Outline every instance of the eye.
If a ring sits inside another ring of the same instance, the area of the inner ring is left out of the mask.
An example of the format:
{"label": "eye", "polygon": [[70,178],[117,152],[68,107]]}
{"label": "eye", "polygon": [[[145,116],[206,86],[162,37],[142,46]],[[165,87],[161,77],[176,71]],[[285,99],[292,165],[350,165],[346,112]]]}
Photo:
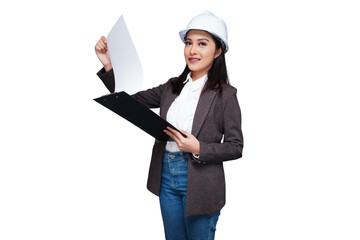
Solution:
{"label": "eye", "polygon": [[185,45],[189,45],[190,47],[191,43],[190,41],[186,41],[185,44]]}
{"label": "eye", "polygon": [[200,42],[199,45],[200,46],[206,46],[208,45],[204,42]]}

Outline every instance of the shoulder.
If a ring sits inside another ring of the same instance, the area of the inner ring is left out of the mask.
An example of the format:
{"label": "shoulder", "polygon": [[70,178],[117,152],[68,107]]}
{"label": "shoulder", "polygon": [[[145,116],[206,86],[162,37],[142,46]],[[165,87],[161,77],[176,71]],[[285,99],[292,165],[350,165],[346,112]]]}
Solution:
{"label": "shoulder", "polygon": [[223,84],[222,87],[222,91],[227,94],[236,94],[237,90],[237,89],[229,84]]}
{"label": "shoulder", "polygon": [[223,84],[222,87],[221,92],[220,90],[216,90],[216,95],[215,99],[216,105],[219,109],[225,109],[230,103],[230,105],[237,101],[237,89],[234,87],[228,84]]}
{"label": "shoulder", "polygon": [[237,89],[234,87],[228,84],[223,84],[222,87],[221,93],[217,94],[225,101],[227,101],[229,98],[236,97]]}

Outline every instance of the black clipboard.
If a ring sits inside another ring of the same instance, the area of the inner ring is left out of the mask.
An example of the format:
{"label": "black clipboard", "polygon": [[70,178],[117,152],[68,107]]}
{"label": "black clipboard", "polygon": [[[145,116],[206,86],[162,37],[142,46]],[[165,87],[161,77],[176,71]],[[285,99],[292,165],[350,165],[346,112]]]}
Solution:
{"label": "black clipboard", "polygon": [[128,94],[125,91],[119,92],[107,95],[94,99],[97,102],[110,110],[114,112],[135,125],[155,138],[160,141],[167,141],[171,139],[164,131],[168,126],[178,131],[182,136],[187,137],[165,120],[148,108],[133,98]]}

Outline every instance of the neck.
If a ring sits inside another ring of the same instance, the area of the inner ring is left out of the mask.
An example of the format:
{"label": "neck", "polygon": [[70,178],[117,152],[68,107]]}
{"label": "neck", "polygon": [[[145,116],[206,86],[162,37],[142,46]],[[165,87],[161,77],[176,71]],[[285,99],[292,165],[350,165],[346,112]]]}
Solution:
{"label": "neck", "polygon": [[195,81],[199,79],[208,73],[209,72],[191,72],[191,75],[192,81]]}

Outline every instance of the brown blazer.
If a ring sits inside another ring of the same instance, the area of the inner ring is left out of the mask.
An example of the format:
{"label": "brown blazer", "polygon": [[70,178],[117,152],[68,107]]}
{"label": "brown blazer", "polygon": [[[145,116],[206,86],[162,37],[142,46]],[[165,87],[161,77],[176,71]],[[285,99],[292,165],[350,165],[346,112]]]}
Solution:
{"label": "brown blazer", "polygon": [[[186,217],[205,214],[211,214],[221,210],[225,203],[225,179],[223,167],[223,161],[232,160],[242,157],[243,139],[241,128],[241,113],[236,94],[237,90],[233,87],[229,85],[223,85],[222,94],[217,91],[205,91],[199,100],[195,113],[193,122],[192,133],[200,142],[200,156],[197,160],[190,153],[188,164],[188,174],[186,204]],[[160,116],[165,119],[170,106],[177,96],[172,91],[171,82],[174,78],[157,87],[131,95],[138,101],[150,108],[160,108]],[[161,182],[162,160],[166,142],[155,140],[153,148],[148,178],[147,188],[156,195],[159,195]],[[110,92],[114,92],[115,87],[113,70],[106,72],[102,68],[97,74],[103,82]]]}

